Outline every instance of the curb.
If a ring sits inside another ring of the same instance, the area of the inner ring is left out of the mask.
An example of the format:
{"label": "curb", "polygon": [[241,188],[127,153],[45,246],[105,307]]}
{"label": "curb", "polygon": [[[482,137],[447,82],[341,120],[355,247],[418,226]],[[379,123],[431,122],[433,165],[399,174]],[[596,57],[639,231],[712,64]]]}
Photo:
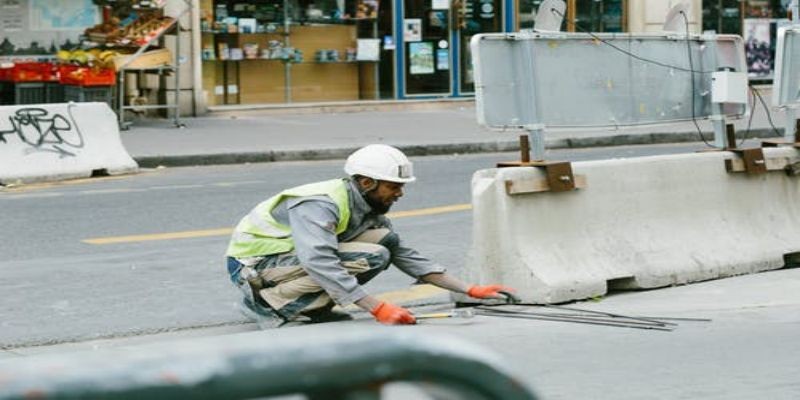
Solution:
{"label": "curb", "polygon": [[[295,161],[304,161],[344,159],[361,146],[351,146],[353,147],[286,150],[272,150],[257,152],[243,152],[185,155],[133,156],[134,160],[143,168],[192,166]],[[553,139],[545,141],[548,149],[559,149],[600,147],[698,142],[698,135],[696,131],[684,132],[632,134],[576,138]],[[397,145],[396,147],[409,156],[420,156],[506,152],[519,150],[519,142],[515,140],[502,141],[415,145]],[[778,137],[784,133],[778,129],[779,135],[770,128],[750,129],[747,139]],[[702,132],[707,142],[713,142],[713,132]],[[746,132],[739,131],[736,138],[743,139]]]}

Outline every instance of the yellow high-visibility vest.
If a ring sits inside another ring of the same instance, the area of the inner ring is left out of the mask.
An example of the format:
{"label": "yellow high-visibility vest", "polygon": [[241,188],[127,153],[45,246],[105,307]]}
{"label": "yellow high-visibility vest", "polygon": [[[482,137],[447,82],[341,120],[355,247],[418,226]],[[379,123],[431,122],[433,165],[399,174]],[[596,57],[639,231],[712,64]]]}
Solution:
{"label": "yellow high-visibility vest", "polygon": [[322,195],[329,196],[339,209],[339,218],[335,233],[340,234],[346,229],[351,215],[347,187],[347,181],[343,179],[335,179],[321,182],[312,183],[288,189],[260,203],[237,224],[227,250],[227,256],[239,258],[245,257],[264,256],[287,252],[294,249],[294,242],[291,236],[291,230],[289,226],[280,223],[273,218],[272,212],[279,204],[289,198]]}

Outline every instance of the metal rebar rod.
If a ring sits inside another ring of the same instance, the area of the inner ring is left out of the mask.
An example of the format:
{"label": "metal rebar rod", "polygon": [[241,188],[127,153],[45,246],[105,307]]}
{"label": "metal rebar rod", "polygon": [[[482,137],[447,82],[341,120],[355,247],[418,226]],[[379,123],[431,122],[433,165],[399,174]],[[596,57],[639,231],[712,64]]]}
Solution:
{"label": "metal rebar rod", "polygon": [[606,326],[639,329],[643,329],[665,331],[672,331],[673,328],[663,326],[651,325],[635,325],[622,323],[599,321],[590,321],[578,320],[567,318],[555,318],[530,315],[508,314],[498,313],[490,311],[481,311],[478,315],[494,317],[509,318],[528,319],[548,321],[577,323]]}
{"label": "metal rebar rod", "polygon": [[583,309],[570,307],[553,305],[544,305],[544,307],[548,308],[575,311],[597,314],[605,315],[613,317],[633,319],[655,323],[662,323],[664,322],[653,319],[640,317],[633,317],[620,314],[606,312],[602,311],[590,310]]}
{"label": "metal rebar rod", "polygon": [[[521,306],[538,307],[543,307],[552,309],[556,309],[579,312],[601,315],[618,318],[624,318],[632,320],[637,320],[657,324],[664,324],[664,322],[655,319],[644,317],[635,317],[601,311],[590,310],[571,307],[546,304],[522,303],[517,303],[513,305]],[[495,305],[484,305],[490,307],[505,306],[509,304],[497,304]]]}
{"label": "metal rebar rod", "polygon": [[633,320],[625,318],[612,317],[597,315],[560,314],[554,313],[544,313],[528,311],[517,311],[497,309],[491,309],[490,312],[509,314],[530,315],[537,316],[559,318],[566,318],[589,321],[602,321],[614,323],[648,326],[657,326],[664,327],[668,325],[676,326],[676,323],[656,322],[647,322],[639,320]]}

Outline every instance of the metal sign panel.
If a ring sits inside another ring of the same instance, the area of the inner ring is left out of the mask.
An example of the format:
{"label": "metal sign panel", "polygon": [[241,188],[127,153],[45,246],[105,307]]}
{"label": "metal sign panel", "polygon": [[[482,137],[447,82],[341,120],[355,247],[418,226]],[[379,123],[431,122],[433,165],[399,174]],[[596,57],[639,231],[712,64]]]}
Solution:
{"label": "metal sign panel", "polygon": [[746,71],[743,43],[741,37],[734,35],[695,35],[686,40],[686,35],[645,34],[521,33],[475,35],[471,42],[475,70],[478,123],[493,129],[540,129],[546,127],[592,127],[638,125],[689,120],[694,118],[706,118],[715,114],[723,114],[727,117],[740,117],[748,111],[745,104],[726,104],[720,109],[711,104],[711,72],[724,69]]}
{"label": "metal sign panel", "polygon": [[773,86],[772,101],[774,106],[788,106],[800,104],[800,26],[780,27],[777,36],[775,71]]}

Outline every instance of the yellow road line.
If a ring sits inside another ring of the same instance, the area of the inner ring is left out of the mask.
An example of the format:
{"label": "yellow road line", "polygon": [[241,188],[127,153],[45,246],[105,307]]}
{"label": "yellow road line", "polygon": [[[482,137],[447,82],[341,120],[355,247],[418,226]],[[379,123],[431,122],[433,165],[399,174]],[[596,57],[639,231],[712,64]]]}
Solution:
{"label": "yellow road line", "polygon": [[222,228],[218,229],[189,231],[166,233],[123,236],[86,239],[81,241],[85,243],[98,245],[135,242],[154,241],[192,238],[230,235],[232,232],[232,228]]}
{"label": "yellow road line", "polygon": [[429,208],[388,213],[387,216],[390,218],[399,218],[429,215],[470,210],[471,208],[471,204],[457,204],[453,205]]}
{"label": "yellow road line", "polygon": [[[84,239],[82,242],[89,244],[99,245],[125,243],[170,240],[217,236],[226,236],[232,234],[232,228],[221,228],[217,229],[201,230],[164,233],[135,235]],[[403,218],[471,210],[471,204],[456,204],[453,205],[395,212],[386,215],[391,218]]]}
{"label": "yellow road line", "polygon": [[[375,297],[382,301],[385,301],[394,304],[402,305],[422,300],[449,293],[447,290],[428,284],[422,284],[420,285],[414,285],[407,289],[394,291],[390,291],[377,294]],[[354,304],[345,307],[345,310],[353,312],[360,308]]]}

